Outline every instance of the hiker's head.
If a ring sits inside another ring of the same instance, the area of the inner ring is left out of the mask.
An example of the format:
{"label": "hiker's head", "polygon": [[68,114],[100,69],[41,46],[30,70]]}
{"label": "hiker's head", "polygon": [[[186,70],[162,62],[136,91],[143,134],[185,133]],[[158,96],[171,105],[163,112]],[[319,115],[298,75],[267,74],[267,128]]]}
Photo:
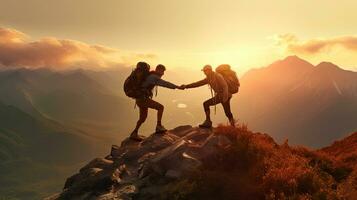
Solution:
{"label": "hiker's head", "polygon": [[138,74],[141,75],[139,76],[146,74],[144,73],[148,73],[150,70],[150,65],[148,63],[144,62],[138,62],[136,66],[136,70],[139,72],[142,72]]}
{"label": "hiker's head", "polygon": [[210,76],[208,75],[212,74],[213,70],[212,71],[212,66],[210,65],[205,65],[202,70],[205,74],[206,76]]}
{"label": "hiker's head", "polygon": [[138,62],[136,66],[136,68],[138,68],[145,69],[149,71],[150,69],[150,65],[148,63],[144,62],[140,61],[142,62]]}
{"label": "hiker's head", "polygon": [[166,71],[166,67],[164,65],[160,64],[158,66],[157,64],[155,71],[158,75],[163,76],[165,71]]}
{"label": "hiker's head", "polygon": [[143,78],[149,74],[150,70],[150,65],[148,63],[144,62],[138,62],[136,66],[136,70],[135,68],[137,78],[141,79],[142,78]]}

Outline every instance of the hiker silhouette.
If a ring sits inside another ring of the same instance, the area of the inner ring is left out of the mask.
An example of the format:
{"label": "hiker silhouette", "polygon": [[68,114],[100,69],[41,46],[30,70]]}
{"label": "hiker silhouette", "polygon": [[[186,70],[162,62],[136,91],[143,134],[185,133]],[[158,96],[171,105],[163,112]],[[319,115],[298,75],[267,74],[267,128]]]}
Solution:
{"label": "hiker silhouette", "polygon": [[217,67],[215,72],[210,65],[205,65],[202,70],[206,76],[204,79],[190,84],[185,85],[181,85],[180,88],[185,89],[194,88],[202,86],[207,84],[210,86],[212,98],[209,99],[204,102],[203,105],[206,117],[205,121],[198,127],[205,128],[212,128],[212,121],[210,115],[210,106],[215,106],[220,103],[223,106],[225,114],[229,120],[230,124],[235,127],[235,120],[231,111],[230,100],[231,102],[232,95],[238,92],[240,84],[238,78],[236,74],[229,65],[225,64]]}
{"label": "hiker silhouette", "polygon": [[144,137],[138,134],[139,129],[144,122],[146,121],[148,113],[148,108],[152,109],[157,110],[157,118],[156,133],[162,133],[168,131],[162,124],[162,118],[164,110],[164,106],[158,102],[152,99],[154,95],[153,94],[153,89],[158,86],[159,86],[171,89],[183,89],[183,88],[162,79],[161,78],[164,74],[166,70],[165,66],[161,64],[157,65],[155,70],[150,72],[150,65],[144,62],[139,62],[136,67],[130,75],[126,80],[124,84],[124,90],[127,96],[135,99],[136,104],[139,108],[139,119],[137,122],[135,129],[131,132],[130,138],[137,141],[140,141],[144,139]]}

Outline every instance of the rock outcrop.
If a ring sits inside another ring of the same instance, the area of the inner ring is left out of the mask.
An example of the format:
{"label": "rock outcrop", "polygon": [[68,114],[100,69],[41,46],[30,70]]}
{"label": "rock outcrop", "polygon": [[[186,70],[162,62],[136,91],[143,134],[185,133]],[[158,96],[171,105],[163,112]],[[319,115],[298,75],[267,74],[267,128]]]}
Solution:
{"label": "rock outcrop", "polygon": [[79,170],[79,172],[67,179],[62,193],[48,198],[49,199],[130,199],[137,197],[144,199],[150,199],[160,195],[161,187],[165,187],[168,182],[186,175],[197,168],[202,164],[202,160],[210,156],[220,148],[225,148],[232,143],[226,136],[214,134],[215,130],[194,128],[190,126],[182,126],[169,131],[164,134],[154,134],[148,137],[143,142],[137,142],[127,139],[122,142],[120,146],[113,145],[110,154],[104,158],[96,158]]}
{"label": "rock outcrop", "polygon": [[182,126],[161,134],[153,134],[141,142],[136,142],[129,139],[124,140],[120,146],[113,145],[110,154],[104,158],[96,158],[80,169],[78,173],[68,178],[65,183],[63,192],[47,198],[47,200],[75,199],[82,200],[108,200],[121,199],[126,200],[139,199],[246,199],[352,199],[350,194],[355,194],[357,187],[354,182],[355,172],[322,152],[309,150],[301,147],[290,147],[287,142],[281,145],[276,144],[272,138],[266,134],[250,132],[245,126],[233,127],[220,126],[211,130],[187,126]]}

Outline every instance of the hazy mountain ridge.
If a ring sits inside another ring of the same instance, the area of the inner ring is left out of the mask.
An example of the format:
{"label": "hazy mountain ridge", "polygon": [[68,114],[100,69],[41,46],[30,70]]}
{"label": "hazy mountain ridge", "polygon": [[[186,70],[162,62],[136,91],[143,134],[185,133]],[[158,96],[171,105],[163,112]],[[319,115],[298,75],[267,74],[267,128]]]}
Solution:
{"label": "hazy mountain ridge", "polygon": [[[355,121],[357,117],[357,72],[344,70],[331,63],[323,62],[315,67],[295,56],[291,56],[283,60],[274,63],[265,68],[257,69],[247,73],[242,79],[242,83],[241,92],[238,99],[239,110],[245,121],[249,123],[252,127],[258,130],[273,133],[273,136],[281,141],[286,137],[295,144],[304,144],[317,147],[325,145],[357,129]],[[285,68],[289,70],[280,70]]]}
{"label": "hazy mountain ridge", "polygon": [[[315,66],[296,56],[290,56],[282,60],[277,61],[264,68],[250,70],[242,76],[240,92],[234,96],[232,106],[236,117],[242,122],[259,131],[272,133],[274,138],[280,141],[289,138],[292,143],[320,147],[357,129],[352,119],[356,118],[357,100],[357,93],[356,72],[344,70],[331,63],[323,62]],[[94,136],[106,137],[108,141],[115,137],[121,138],[132,129],[136,121],[137,112],[134,108],[134,101],[126,97],[122,89],[124,80],[133,69],[127,68],[105,71],[75,70],[64,72],[54,72],[48,69],[34,70],[19,69],[0,73],[1,80],[0,91],[3,102],[17,107],[31,114],[38,112],[45,116],[71,126],[82,129]],[[169,127],[174,127],[178,124],[199,123],[205,118],[202,109],[202,102],[211,96],[209,90],[203,87],[190,91],[173,91],[160,88],[157,100],[165,105],[165,112],[164,123]],[[187,83],[198,80],[204,77],[201,72],[191,73],[193,77],[188,79],[186,71],[174,70],[169,69],[164,78],[178,84]],[[217,115],[213,115],[214,121],[221,123],[227,122],[219,104]],[[153,127],[154,118],[149,115],[148,123],[143,127],[143,131],[150,131]],[[319,137],[324,135],[326,139],[315,143],[316,138],[310,137],[315,135]],[[174,116],[176,120],[169,120]]]}
{"label": "hazy mountain ridge", "polygon": [[[68,154],[80,155],[90,151],[97,155],[104,151],[104,147],[127,136],[134,125],[136,120],[137,112],[134,108],[134,101],[128,98],[123,94],[122,87],[123,82],[131,70],[130,68],[110,71],[100,71],[78,70],[62,72],[56,72],[46,69],[33,70],[19,69],[0,72],[0,100],[5,104],[0,107],[15,113],[20,113],[40,125],[46,127],[51,124],[47,130],[57,130],[55,135],[42,136],[29,138],[36,142],[29,143],[21,134],[29,130],[8,129],[7,124],[0,124],[0,136],[2,140],[0,144],[0,158],[11,159],[24,157],[25,147],[31,146],[38,147],[38,141],[56,139],[57,148],[75,143],[85,138],[86,142],[82,143],[83,148],[68,149]],[[344,70],[330,63],[323,62],[315,66],[295,56],[292,56],[276,62],[264,68],[251,70],[242,77],[240,92],[233,98],[232,105],[235,115],[242,123],[246,123],[254,130],[271,133],[272,137],[280,142],[287,138],[291,144],[303,144],[313,147],[321,147],[356,130],[357,107],[356,102],[357,93],[356,72]],[[204,116],[202,102],[211,96],[208,88],[203,87],[192,91],[175,91],[160,88],[157,100],[165,105],[164,124],[169,128],[182,124],[197,124],[203,120]],[[11,168],[3,167],[8,170],[27,165],[33,170],[37,168],[39,176],[52,176],[54,168],[35,160],[26,158],[12,163]],[[204,78],[200,71],[188,79],[186,71],[178,72],[169,70],[164,78],[177,84],[186,83]],[[148,135],[154,126],[154,115],[150,113],[148,121],[142,131]],[[214,121],[221,123],[226,121],[219,105],[216,116],[212,113]],[[34,191],[40,191],[44,194],[49,191],[57,191],[58,187],[34,189],[29,197],[38,195]],[[73,173],[72,169],[66,168],[65,172],[58,173],[57,184],[64,177],[59,175]],[[50,153],[65,155],[64,152],[49,151],[38,154],[47,153],[43,160],[50,159]],[[22,184],[16,184],[10,179],[3,179],[4,184],[16,187]],[[16,179],[21,178],[20,174],[11,174]],[[66,157],[62,157],[61,164],[67,163]],[[82,159],[70,159],[76,163]],[[98,147],[94,153],[93,143]],[[35,179],[40,182],[44,179]],[[50,183],[46,185],[55,185]]]}
{"label": "hazy mountain ridge", "polygon": [[[104,132],[111,132],[112,134],[116,131],[108,130],[104,127],[99,127],[102,129],[92,129],[89,127],[97,122],[100,124],[104,122],[110,124],[111,128],[119,130],[116,122],[134,118],[126,105],[129,104],[130,100],[113,94],[111,91],[94,80],[81,71],[56,72],[49,70],[30,70],[22,69],[20,70],[7,71],[0,73],[2,78],[0,88],[1,100],[8,105],[13,105],[30,114],[36,116],[40,113],[50,118],[77,128],[85,128],[87,132],[93,132],[97,131]],[[126,130],[122,125],[121,130]],[[77,123],[79,119],[80,123]]]}
{"label": "hazy mountain ridge", "polygon": [[[130,73],[132,69],[128,68],[122,69],[106,71],[76,70],[61,72],[56,72],[49,70],[29,70],[23,69],[1,72],[0,76],[9,76],[8,80],[3,78],[4,84],[0,86],[0,94],[4,94],[2,100],[9,105],[13,105],[29,113],[34,114],[38,112],[48,117],[74,127],[82,129],[94,135],[104,136],[111,139],[114,137],[121,139],[126,133],[130,132],[136,122],[137,112],[134,108],[135,102],[131,99],[125,96],[123,89],[123,84],[125,79]],[[202,101],[210,96],[209,90],[198,90],[192,95],[187,95],[189,92],[176,91],[160,88],[159,94],[156,98],[165,105],[167,117],[164,118],[166,126],[176,126],[177,122],[182,123],[187,123],[191,122],[198,123],[202,120],[198,115],[202,109],[201,107]],[[165,79],[180,84],[195,80],[185,80],[177,81],[171,79],[187,76],[170,71]],[[147,131],[151,130],[155,120],[150,115],[148,119],[149,123],[145,124],[143,130]],[[189,105],[190,109],[177,107],[180,102]],[[172,116],[176,116],[176,120],[169,120]],[[11,99],[5,97],[5,96],[15,96]],[[20,84],[25,81],[30,83]],[[15,76],[12,74],[20,74]]]}
{"label": "hazy mountain ridge", "polygon": [[0,174],[1,178],[0,183],[2,186],[0,190],[0,198],[37,199],[51,192],[56,191],[63,177],[71,173],[76,167],[80,163],[98,154],[98,149],[93,146],[95,139],[87,137],[83,134],[75,130],[66,127],[54,121],[38,116],[35,117],[24,112],[13,106],[5,105],[0,102]]}

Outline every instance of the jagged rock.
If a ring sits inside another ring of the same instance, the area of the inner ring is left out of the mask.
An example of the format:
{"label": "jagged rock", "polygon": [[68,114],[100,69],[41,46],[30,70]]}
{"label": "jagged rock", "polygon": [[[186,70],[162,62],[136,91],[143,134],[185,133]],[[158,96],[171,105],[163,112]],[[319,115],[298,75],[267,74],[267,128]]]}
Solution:
{"label": "jagged rock", "polygon": [[206,132],[194,131],[190,131],[192,132],[188,132],[192,135],[188,135],[187,140],[190,143],[199,144],[203,142],[211,133]]}
{"label": "jagged rock", "polygon": [[95,168],[106,169],[112,167],[113,163],[113,161],[101,158],[96,158],[93,160],[85,166],[84,167],[80,169],[80,172],[84,171],[90,168]]}
{"label": "jagged rock", "polygon": [[214,134],[214,130],[195,128],[191,126],[182,126],[175,129],[168,131],[164,134],[154,134],[148,137],[143,142],[138,142],[127,139],[122,142],[120,146],[114,145],[112,146],[110,155],[103,159],[98,158],[91,161],[87,165],[80,169],[79,173],[67,179],[64,190],[58,199],[78,199],[82,198],[102,200],[107,199],[155,199],[165,185],[173,179],[179,179],[202,165],[202,160],[213,154],[220,148],[226,148],[232,143],[229,139],[222,135],[218,135]]}
{"label": "jagged rock", "polygon": [[99,170],[94,169],[90,169],[83,171],[81,172],[83,173],[78,173],[68,178],[65,183],[64,189],[67,189],[71,187],[77,183],[82,181],[87,178],[94,175],[98,172],[101,171],[97,168]]}
{"label": "jagged rock", "polygon": [[138,191],[137,187],[133,185],[127,185],[125,186],[120,188],[117,192],[117,194],[120,194],[120,199],[126,200],[127,199],[132,199],[133,195],[135,195]]}
{"label": "jagged rock", "polygon": [[184,126],[180,126],[170,131],[173,134],[179,137],[182,137],[189,133],[192,129],[192,126],[188,125]]}
{"label": "jagged rock", "polygon": [[[318,156],[307,150],[276,144],[272,138],[265,134],[253,133],[243,128],[223,127],[211,129],[204,129],[188,126],[182,126],[162,134],[153,134],[141,142],[132,141],[128,138],[122,142],[121,146],[113,145],[110,154],[104,159],[97,158],[91,161],[76,174],[67,179],[62,193],[51,196],[46,200],[57,200],[61,199],[68,200],[133,200],[137,199],[144,200],[165,198],[169,200],[172,190],[178,195],[185,194],[185,191],[181,192],[187,185],[189,193],[191,187],[198,187],[197,177],[205,183],[209,182],[211,179],[221,185],[227,181],[235,186],[230,178],[246,180],[249,175],[246,170],[258,166],[267,166],[269,170],[276,170],[280,173],[285,172],[284,168],[280,169],[272,160],[281,162],[293,168],[301,162],[301,166],[306,173],[310,173],[311,165],[317,161],[324,163],[326,158]],[[357,176],[355,172],[340,183],[334,180],[334,176],[330,176],[328,171],[320,169],[320,173],[314,174],[318,176],[323,175],[318,183],[327,180],[328,184],[324,189],[329,189],[332,195],[336,190],[343,199],[353,199],[356,195]],[[257,170],[260,172],[249,181],[260,183],[266,176],[274,184],[275,178],[275,173],[261,174],[261,170]],[[239,186],[236,190],[244,193],[246,186],[238,181]],[[250,191],[248,186],[247,197],[254,196],[256,191]],[[255,199],[264,199],[264,194],[257,194]],[[295,158],[284,163],[286,155]],[[347,173],[347,169],[339,168],[339,172]],[[207,169],[209,177],[208,181],[202,178],[207,175]],[[272,194],[271,199],[275,198],[280,193]],[[198,174],[198,176],[191,178],[187,175]],[[263,186],[269,188],[273,184],[269,183]],[[215,169],[216,163],[223,166]],[[319,164],[313,168],[319,171]],[[298,181],[299,174],[294,175]],[[192,179],[194,186],[189,185]],[[164,191],[168,195],[161,196]],[[233,199],[251,199],[249,198],[237,198]],[[280,178],[277,183],[282,184]],[[205,193],[210,191],[205,188]],[[228,187],[229,191],[235,192]],[[224,163],[219,163],[222,159]],[[306,184],[305,179],[301,179]],[[314,162],[308,161],[312,159]],[[204,185],[200,187],[208,187]],[[186,195],[183,199],[187,199]]]}
{"label": "jagged rock", "polygon": [[180,138],[175,135],[168,133],[166,134],[154,134],[152,135],[142,142],[141,146],[145,148],[146,151],[148,147],[149,149],[150,147],[150,151],[157,151],[169,146],[173,144],[173,143]]}
{"label": "jagged rock", "polygon": [[148,160],[149,159],[154,157],[157,153],[151,152],[148,153],[139,158],[138,161],[140,163],[142,163]]}
{"label": "jagged rock", "polygon": [[113,157],[118,157],[123,156],[121,155],[127,151],[125,148],[120,148],[120,147],[116,145],[112,145],[110,156]]}
{"label": "jagged rock", "polygon": [[[67,179],[64,190],[59,199],[67,199],[79,195],[86,193],[98,193],[107,191],[111,190],[113,186],[114,186],[120,182],[120,173],[121,173],[119,169],[112,169],[104,170],[96,168],[90,168]],[[92,170],[95,173],[87,173]]]}
{"label": "jagged rock", "polygon": [[180,177],[181,177],[182,173],[176,170],[171,170],[171,169],[167,171],[165,175],[165,177],[169,178],[173,178],[176,179]]}

